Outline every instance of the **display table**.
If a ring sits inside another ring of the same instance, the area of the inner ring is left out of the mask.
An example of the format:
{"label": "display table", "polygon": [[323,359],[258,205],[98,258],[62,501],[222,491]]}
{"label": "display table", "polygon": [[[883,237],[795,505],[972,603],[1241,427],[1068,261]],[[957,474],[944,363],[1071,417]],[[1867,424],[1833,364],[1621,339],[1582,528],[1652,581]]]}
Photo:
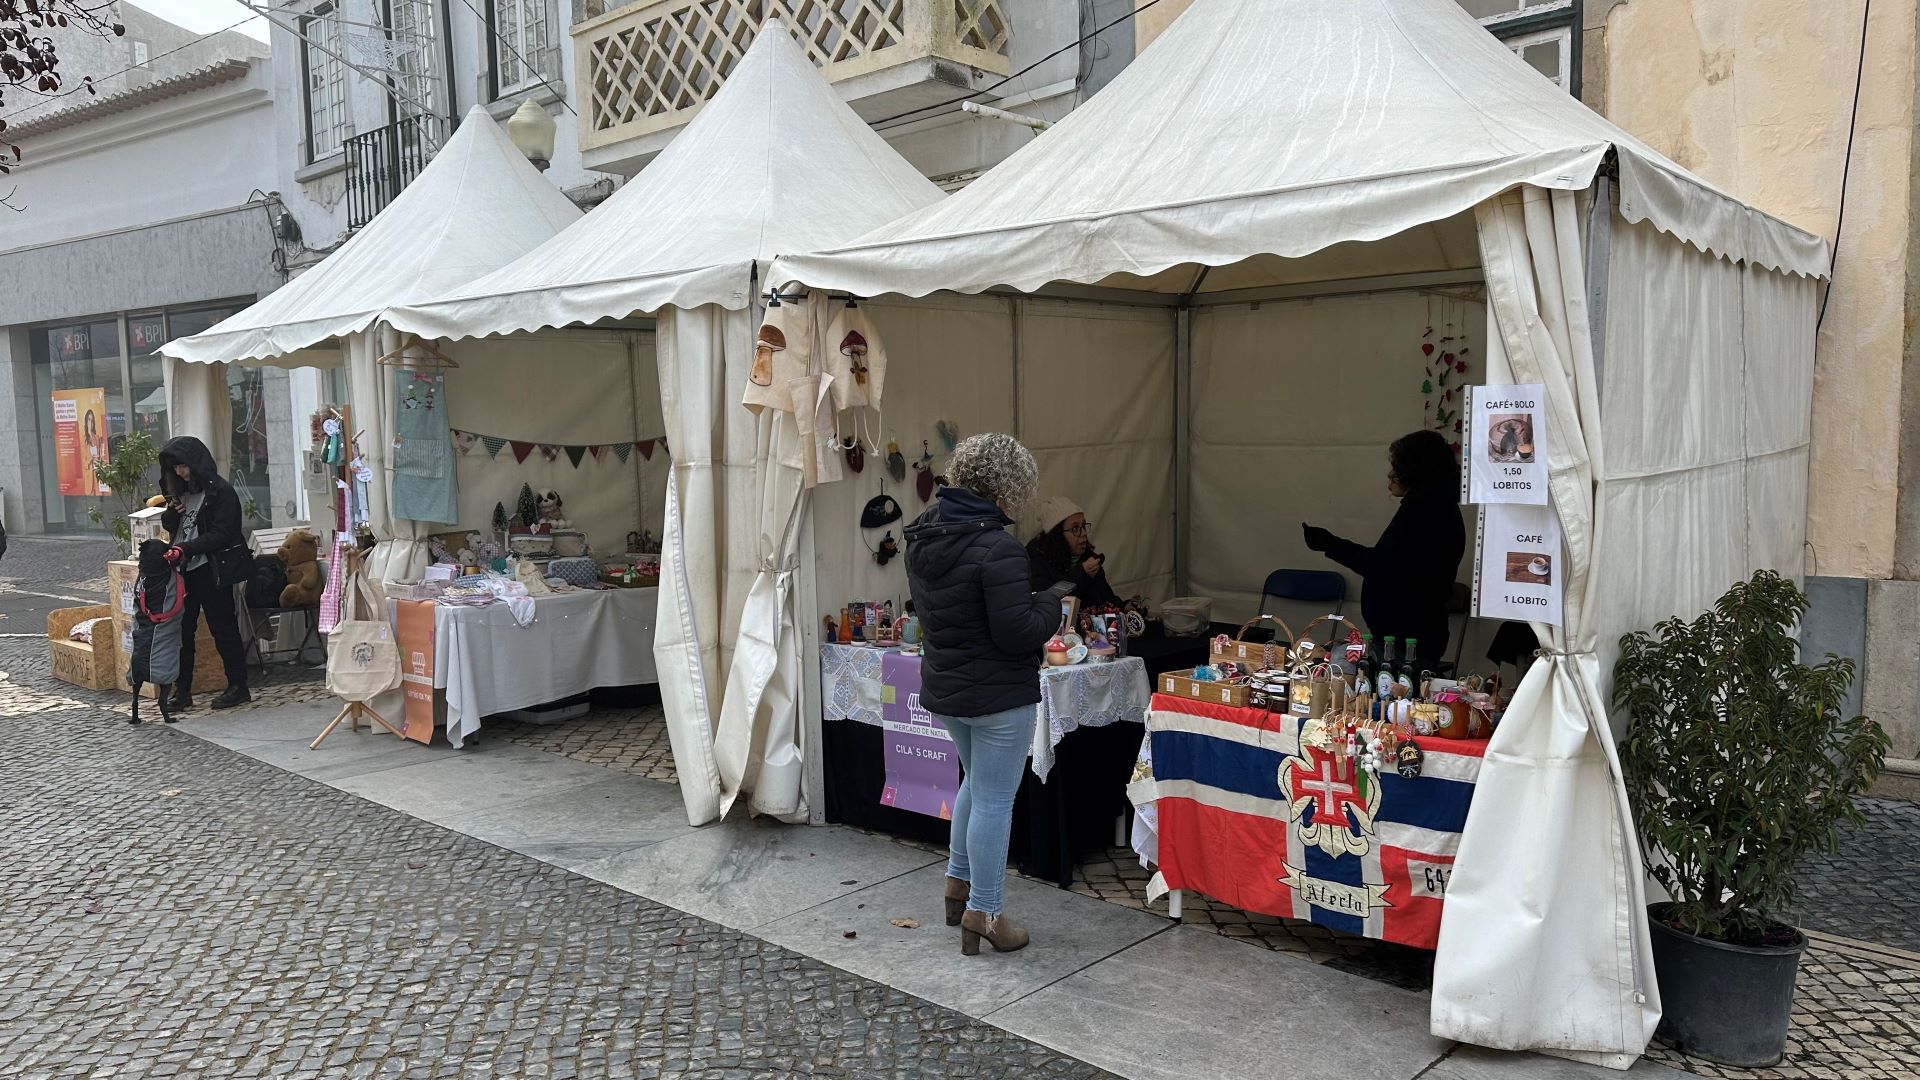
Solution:
{"label": "display table", "polygon": [[[1147,669],[1138,657],[1122,657],[1108,663],[1041,668],[1041,695],[1030,754],[1030,769],[1044,783],[1053,767],[1056,748],[1066,735],[1078,729],[1102,727],[1121,722],[1142,722],[1151,692]],[[848,720],[884,726],[884,705],[900,696],[883,669],[883,660],[890,656],[897,662],[917,695],[921,658],[890,650],[855,645],[829,644],[822,646],[823,719]]]}
{"label": "display table", "polygon": [[1444,895],[1487,741],[1416,738],[1425,756],[1420,777],[1409,780],[1389,771],[1358,784],[1355,770],[1328,752],[1302,745],[1304,718],[1212,705],[1155,693],[1131,795],[1140,815],[1134,836],[1136,853],[1159,868],[1150,893],[1192,889],[1247,911],[1314,921],[1333,930],[1432,950],[1436,944]]}
{"label": "display table", "polygon": [[434,687],[445,690],[447,739],[455,748],[480,729],[482,717],[557,701],[598,688],[657,682],[653,646],[657,588],[568,592],[534,598],[534,620],[521,628],[504,602],[478,607],[435,605]]}
{"label": "display table", "polygon": [[[1114,820],[1129,809],[1124,784],[1139,745],[1139,728],[1151,693],[1145,666],[1138,658],[1122,658],[1111,663],[1042,669],[1042,703],[1038,708],[1030,768],[1016,797],[1010,860],[1029,875],[1069,884],[1078,854],[1110,844]],[[888,805],[890,733],[883,714],[888,699],[904,705],[901,682],[918,685],[918,658],[866,647],[833,644],[822,646],[823,717],[824,729],[827,819],[922,841],[946,843],[949,823],[939,818]],[[892,683],[883,668],[896,667]]]}

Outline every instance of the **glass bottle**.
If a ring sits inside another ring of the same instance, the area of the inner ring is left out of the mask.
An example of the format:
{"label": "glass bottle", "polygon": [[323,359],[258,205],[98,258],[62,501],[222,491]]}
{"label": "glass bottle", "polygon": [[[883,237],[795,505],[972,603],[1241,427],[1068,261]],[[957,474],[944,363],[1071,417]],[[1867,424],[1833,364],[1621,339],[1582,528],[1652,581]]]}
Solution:
{"label": "glass bottle", "polygon": [[1393,658],[1396,642],[1395,636],[1387,636],[1384,640],[1382,659],[1376,673],[1376,687],[1379,698],[1383,701],[1391,700],[1396,682]]}

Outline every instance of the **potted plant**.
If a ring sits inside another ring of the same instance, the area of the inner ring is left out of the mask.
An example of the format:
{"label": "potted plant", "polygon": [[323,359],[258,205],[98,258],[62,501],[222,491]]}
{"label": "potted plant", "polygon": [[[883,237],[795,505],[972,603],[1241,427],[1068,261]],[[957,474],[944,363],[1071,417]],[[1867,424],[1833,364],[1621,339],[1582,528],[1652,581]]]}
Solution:
{"label": "potted plant", "polygon": [[1714,608],[1691,622],[1673,619],[1623,638],[1612,700],[1633,722],[1620,748],[1627,788],[1652,875],[1672,899],[1649,908],[1656,973],[1664,1013],[1655,1038],[1691,1055],[1725,1064],[1761,1068],[1783,1058],[1803,934],[1778,920],[1793,905],[1796,865],[1808,851],[1832,849],[1839,823],[1862,820],[1853,800],[1873,782],[1890,744],[1884,730],[1863,716],[1846,717],[1841,708],[1854,674],[1853,661],[1832,655],[1812,667],[1801,662],[1794,632],[1809,604],[1796,585],[1769,570],[1728,590]]}
{"label": "potted plant", "polygon": [[95,524],[105,523],[125,550],[131,552],[131,533],[127,515],[144,506],[156,489],[158,450],[145,432],[136,432],[115,443],[109,461],[94,461],[91,466],[96,479],[119,504],[119,509],[108,522],[104,499],[97,499],[87,510],[89,520]]}

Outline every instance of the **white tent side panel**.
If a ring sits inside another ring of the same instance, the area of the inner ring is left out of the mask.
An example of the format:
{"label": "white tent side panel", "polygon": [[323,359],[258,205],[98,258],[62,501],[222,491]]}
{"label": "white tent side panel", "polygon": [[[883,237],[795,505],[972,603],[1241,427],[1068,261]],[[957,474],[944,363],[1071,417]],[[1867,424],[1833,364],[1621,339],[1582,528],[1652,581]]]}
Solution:
{"label": "white tent side panel", "polygon": [[[862,472],[816,489],[812,494],[818,602],[830,614],[849,601],[907,600],[903,528],[927,508],[915,492],[911,467],[903,484],[885,479],[885,490],[899,500],[905,519],[890,527],[904,554],[880,568],[872,557],[886,531],[859,529],[860,509],[883,489],[886,442],[897,437],[910,466],[930,444],[937,473],[949,460],[934,425],[943,418],[954,423],[962,436],[1008,430],[1033,450],[1040,468],[1039,498],[1063,494],[1086,508],[1116,591],[1165,599],[1172,582],[1173,317],[1169,311],[1151,308],[944,295],[928,299],[867,302],[891,360],[887,373],[885,410],[877,421],[879,456],[869,456]],[[1032,522],[1023,519],[1015,529],[1022,542],[1033,536]]]}
{"label": "white tent side panel", "polygon": [[[1020,436],[1040,464],[1040,496],[1065,495],[1086,510],[1096,550],[1107,555],[1107,579],[1120,596],[1144,595],[1159,601],[1172,596],[1174,579],[1175,314],[1172,309],[1032,299],[1018,301],[1019,349],[1017,371]],[[1038,531],[1034,522],[1022,522],[1021,539],[1028,539]]]}
{"label": "white tent side panel", "polygon": [[[587,445],[654,439],[664,434],[652,334],[635,331],[636,348],[618,332],[571,331],[463,341],[442,349],[461,366],[445,371],[449,424],[456,430],[537,443]],[[563,515],[586,534],[594,552],[610,555],[624,551],[627,533],[644,529],[660,534],[664,514],[667,455],[656,449],[651,461],[634,449],[625,460],[610,452],[584,456],[577,468],[564,451],[550,461],[540,449],[517,463],[510,446],[492,457],[478,441],[466,453],[455,457],[460,523],[431,525],[435,533],[490,532],[493,508],[501,502],[512,515],[523,483],[538,493],[554,490],[563,498]]]}
{"label": "white tent side panel", "polygon": [[1798,580],[1802,573],[1818,282],[1717,259],[1651,228],[1613,220],[1601,410],[1606,454],[1598,491],[1594,613],[1607,691],[1619,636],[1672,616],[1692,617],[1710,607],[1730,585],[1765,567]]}
{"label": "white tent side panel", "polygon": [[[1195,309],[1191,425],[1193,590],[1215,599],[1214,615],[1227,620],[1252,617],[1267,574],[1281,568],[1337,571],[1348,579],[1346,612],[1359,612],[1359,577],[1305,547],[1300,524],[1304,521],[1364,545],[1372,545],[1399,506],[1386,492],[1387,447],[1394,439],[1427,425],[1426,399],[1420,390],[1430,362],[1420,345],[1431,341],[1437,354],[1454,351],[1470,368],[1454,379],[1484,383],[1485,305],[1435,293],[1412,290]],[[1289,623],[1325,613],[1323,604],[1310,609],[1273,605]],[[1458,580],[1471,581],[1471,559],[1463,559]],[[1473,513],[1463,510],[1471,537]],[[1447,423],[1446,438],[1458,438]]]}

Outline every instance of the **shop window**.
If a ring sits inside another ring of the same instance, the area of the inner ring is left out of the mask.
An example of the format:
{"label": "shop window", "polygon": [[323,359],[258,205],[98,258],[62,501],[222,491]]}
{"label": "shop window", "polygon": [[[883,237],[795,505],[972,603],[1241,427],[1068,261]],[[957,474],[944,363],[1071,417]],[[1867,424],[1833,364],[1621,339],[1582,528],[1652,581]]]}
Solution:
{"label": "shop window", "polygon": [[34,365],[44,503],[50,531],[95,530],[87,511],[103,496],[90,468],[95,461],[110,461],[113,446],[128,430],[127,398],[125,392],[119,321],[115,318],[54,326],[31,332],[31,358]]}
{"label": "shop window", "polygon": [[240,500],[248,527],[270,522],[273,504],[269,470],[270,454],[266,381],[264,369],[227,365],[230,417],[233,429],[229,478]]}
{"label": "shop window", "polygon": [[312,162],[340,152],[344,141],[352,132],[345,66],[337,55],[344,47],[332,4],[322,4],[299,20],[304,101],[307,125],[307,161]]}
{"label": "shop window", "polygon": [[555,0],[490,0],[488,10],[494,57],[494,96],[498,98],[557,81],[559,77],[559,58],[558,21]]}
{"label": "shop window", "polygon": [[129,398],[131,403],[129,430],[136,433],[144,433],[156,447],[163,445],[170,434],[167,393],[164,376],[164,360],[157,350],[167,339],[164,316],[158,313],[130,316],[128,320]]}

